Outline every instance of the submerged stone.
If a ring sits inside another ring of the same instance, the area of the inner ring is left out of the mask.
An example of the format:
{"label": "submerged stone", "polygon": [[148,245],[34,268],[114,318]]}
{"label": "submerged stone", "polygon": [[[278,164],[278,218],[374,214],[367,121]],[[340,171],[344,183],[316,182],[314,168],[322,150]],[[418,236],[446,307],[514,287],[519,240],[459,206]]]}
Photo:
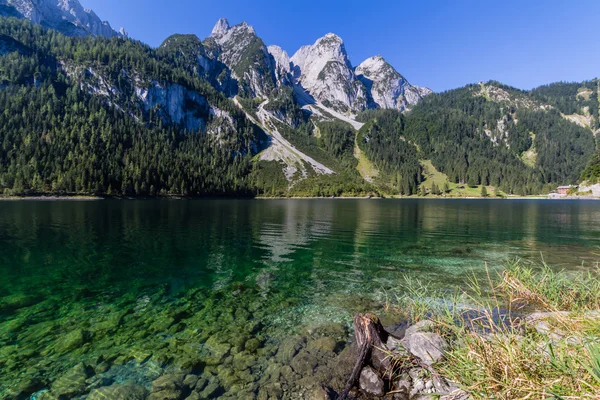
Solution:
{"label": "submerged stone", "polygon": [[288,337],[282,341],[275,357],[278,362],[284,364],[289,364],[296,354],[305,346],[306,340],[304,337]]}
{"label": "submerged stone", "polygon": [[56,343],[54,348],[57,353],[62,354],[73,350],[78,348],[84,344],[86,339],[86,333],[81,329],[77,329],[65,335],[60,339]]}
{"label": "submerged stone", "polygon": [[122,384],[124,385],[115,384],[115,385],[99,388],[92,391],[87,400],[145,400],[148,396],[148,391],[143,386],[132,384]]}
{"label": "submerged stone", "polygon": [[86,381],[91,375],[93,373],[89,367],[82,363],[80,363],[68,371],[53,383],[51,387],[51,394],[61,399],[69,399],[78,395],[83,394],[86,390],[87,385]]}

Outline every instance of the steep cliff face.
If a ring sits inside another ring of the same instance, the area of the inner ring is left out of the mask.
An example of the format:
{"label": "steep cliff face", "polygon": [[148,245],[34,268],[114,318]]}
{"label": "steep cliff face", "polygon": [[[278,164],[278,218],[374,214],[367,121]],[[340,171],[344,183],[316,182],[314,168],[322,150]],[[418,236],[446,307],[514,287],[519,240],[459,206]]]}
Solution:
{"label": "steep cliff face", "polygon": [[275,45],[268,46],[268,50],[275,62],[275,69],[278,85],[289,85],[292,83],[291,72],[291,61],[289,56],[287,52],[280,47]]}
{"label": "steep cliff face", "polygon": [[390,109],[396,109],[401,111],[418,103],[425,96],[431,93],[431,90],[411,85],[408,81],[380,56],[375,56],[366,60],[356,68],[356,74],[359,80],[365,84],[372,100],[371,107]]}
{"label": "steep cliff face", "polygon": [[367,106],[367,93],[363,84],[356,78],[344,45],[342,39],[336,35],[330,33],[316,41],[314,45],[301,47],[291,60],[296,83],[300,85],[306,90],[317,100],[339,111],[346,112],[358,112],[364,110]]}
{"label": "steep cliff face", "polygon": [[[215,88],[228,96],[234,96],[237,92],[237,83],[231,76],[230,71],[227,66],[218,60],[218,49],[211,48],[211,44],[217,46],[213,41],[208,42],[206,47],[196,35],[172,35],[164,41],[158,49],[158,53],[172,62],[182,66],[210,82]],[[217,54],[213,54],[216,50]]]}
{"label": "steep cliff face", "polygon": [[178,84],[172,84],[162,85],[154,80],[149,87],[135,87],[137,97],[143,104],[146,111],[150,111],[159,112],[169,119],[174,124],[181,125],[191,132],[203,131],[206,126],[206,122],[210,114],[210,107],[205,97]]}
{"label": "steep cliff face", "polygon": [[64,34],[71,36],[102,36],[106,37],[125,36],[124,31],[118,32],[112,29],[109,23],[105,21],[101,21],[99,17],[91,10],[84,9],[81,5],[78,0],[0,0],[0,15],[20,17],[27,19],[33,22],[59,31]]}
{"label": "steep cliff face", "polygon": [[277,85],[275,61],[264,43],[256,34],[255,29],[244,22],[231,28],[226,19],[221,19],[216,24],[209,39],[205,43],[211,50],[211,54],[219,61],[226,65],[232,72],[232,76],[237,79],[240,94],[249,97],[267,97]]}

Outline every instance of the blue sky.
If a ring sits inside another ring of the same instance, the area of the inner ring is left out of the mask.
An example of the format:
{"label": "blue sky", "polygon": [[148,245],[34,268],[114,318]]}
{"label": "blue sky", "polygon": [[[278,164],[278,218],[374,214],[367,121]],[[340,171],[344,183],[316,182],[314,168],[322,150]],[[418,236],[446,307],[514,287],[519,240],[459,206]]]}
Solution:
{"label": "blue sky", "polygon": [[193,33],[203,38],[209,35],[215,22],[223,16],[233,24],[248,21],[267,45],[278,44],[292,55],[301,45],[310,44],[328,32],[334,32],[343,38],[353,66],[371,56],[380,54],[412,83],[441,91],[492,79],[523,89],[557,81],[579,81],[600,77],[600,0],[482,0],[410,1],[402,0],[368,1],[314,0],[292,1],[270,0],[170,0],[79,0],[85,8],[93,8],[101,18],[109,21],[114,28],[124,27],[132,37],[156,47],[172,33]]}

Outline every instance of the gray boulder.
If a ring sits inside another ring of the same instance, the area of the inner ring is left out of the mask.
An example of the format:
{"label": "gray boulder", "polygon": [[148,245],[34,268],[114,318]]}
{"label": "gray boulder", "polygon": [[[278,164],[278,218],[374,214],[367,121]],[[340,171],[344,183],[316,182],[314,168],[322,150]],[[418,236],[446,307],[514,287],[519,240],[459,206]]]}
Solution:
{"label": "gray boulder", "polygon": [[408,329],[407,330],[405,336],[402,340],[401,343],[411,354],[419,358],[424,363],[429,366],[443,358],[445,352],[448,347],[448,343],[438,334],[430,331],[433,326],[432,321],[423,321]]}
{"label": "gray boulder", "polygon": [[384,396],[384,382],[374,370],[370,367],[365,367],[361,372],[359,380],[360,387],[363,392],[370,394],[374,396]]}

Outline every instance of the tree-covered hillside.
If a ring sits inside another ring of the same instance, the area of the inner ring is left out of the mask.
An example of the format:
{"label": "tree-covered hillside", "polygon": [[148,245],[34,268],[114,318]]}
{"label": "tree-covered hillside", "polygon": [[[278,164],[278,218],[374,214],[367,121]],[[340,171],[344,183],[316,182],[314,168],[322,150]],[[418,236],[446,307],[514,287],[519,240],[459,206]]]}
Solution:
{"label": "tree-covered hillside", "polygon": [[422,158],[431,159],[434,165],[454,182],[478,185],[480,184],[498,186],[507,193],[530,194],[546,191],[552,186],[576,182],[593,154],[595,145],[592,132],[564,119],[557,110],[547,108],[531,99],[528,94],[494,83],[483,85],[474,85],[440,94],[430,95],[406,116],[405,137],[419,147]]}
{"label": "tree-covered hillside", "polygon": [[531,95],[535,98],[558,109],[561,112],[568,115],[579,114],[591,117],[591,128],[594,130],[600,129],[599,115],[600,104],[598,100],[600,80],[587,81],[582,83],[574,82],[560,82],[542,86],[531,91]]}
{"label": "tree-covered hillside", "polygon": [[[232,103],[205,81],[185,68],[171,64],[153,49],[133,40],[93,38],[70,38],[21,20],[2,18],[0,22],[0,32],[21,44],[16,49],[0,57],[0,110],[0,190],[10,194],[31,193],[57,193],[147,195],[167,194],[192,195],[247,193],[251,191],[247,178],[250,166],[249,159],[257,149],[259,132]],[[176,83],[211,106],[197,116],[205,128],[195,132],[189,131],[169,117],[169,111],[158,104],[148,110],[136,93],[136,84],[145,88],[153,82],[164,87]],[[227,115],[231,129],[223,129],[224,121],[211,113],[212,107]],[[80,66],[97,74],[90,79],[90,74],[74,75],[69,73]]]}
{"label": "tree-covered hillside", "polygon": [[[240,83],[231,77],[240,76],[225,61],[244,67],[256,64],[254,56],[244,59],[237,51],[244,38],[231,43],[213,38],[202,41],[194,35],[172,35],[157,50],[129,38],[72,38],[19,19],[0,18],[0,194],[10,194],[182,195],[340,196],[440,194],[458,187],[473,189],[479,185],[506,193],[533,194],[548,192],[558,185],[598,180],[598,156],[593,130],[598,124],[598,81],[577,84],[553,84],[528,93],[493,82],[428,96],[406,114],[393,110],[367,110],[356,118],[365,125],[357,131],[346,117],[335,117],[324,105],[302,107],[293,88],[286,84],[261,80],[266,74],[244,73],[252,79]],[[257,50],[255,33],[243,24],[235,32],[250,35],[249,50]],[[424,189],[427,182],[437,181],[437,185]],[[274,151],[263,159],[264,149]],[[231,99],[236,92],[244,95]],[[259,52],[266,56],[262,44]]]}

